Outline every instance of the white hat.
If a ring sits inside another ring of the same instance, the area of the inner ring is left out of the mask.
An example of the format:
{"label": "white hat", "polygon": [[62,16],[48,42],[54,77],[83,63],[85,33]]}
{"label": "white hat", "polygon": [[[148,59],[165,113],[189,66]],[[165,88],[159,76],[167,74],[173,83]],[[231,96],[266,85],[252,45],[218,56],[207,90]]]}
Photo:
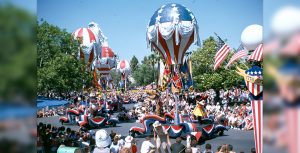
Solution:
{"label": "white hat", "polygon": [[154,129],[155,128],[162,125],[161,124],[159,121],[155,121],[153,124]]}
{"label": "white hat", "polygon": [[129,136],[126,137],[125,140],[126,143],[131,143],[133,141],[133,137],[129,135]]}
{"label": "white hat", "polygon": [[81,97],[78,97],[78,101],[81,101]]}
{"label": "white hat", "polygon": [[101,129],[102,130],[97,131],[95,136],[96,146],[99,147],[106,147],[110,145],[111,143],[111,139],[109,135],[106,131]]}

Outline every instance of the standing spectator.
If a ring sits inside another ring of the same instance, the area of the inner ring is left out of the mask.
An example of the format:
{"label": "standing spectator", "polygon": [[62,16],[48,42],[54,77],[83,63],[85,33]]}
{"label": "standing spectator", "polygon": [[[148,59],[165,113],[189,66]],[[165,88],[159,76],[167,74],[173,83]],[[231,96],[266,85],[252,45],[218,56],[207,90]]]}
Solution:
{"label": "standing spectator", "polygon": [[179,136],[177,139],[176,137],[176,142],[173,144],[172,144],[170,148],[171,152],[172,153],[184,153],[186,148],[181,142],[181,138]]}
{"label": "standing spectator", "polygon": [[155,149],[156,147],[152,144],[150,140],[152,139],[150,137],[146,137],[146,139],[142,144],[141,149],[141,153],[155,153]]}
{"label": "standing spectator", "polygon": [[154,141],[155,141],[158,152],[161,153],[161,145],[165,153],[168,153],[168,144],[169,146],[171,145],[169,136],[168,132],[164,130],[159,122],[160,121],[156,121],[153,123],[154,137]]}

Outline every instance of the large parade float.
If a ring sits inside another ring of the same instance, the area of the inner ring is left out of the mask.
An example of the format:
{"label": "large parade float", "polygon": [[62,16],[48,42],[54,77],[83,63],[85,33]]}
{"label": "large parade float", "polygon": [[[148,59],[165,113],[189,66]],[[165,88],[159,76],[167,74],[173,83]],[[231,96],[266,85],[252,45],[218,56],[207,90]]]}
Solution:
{"label": "large parade float", "polygon": [[[192,43],[193,43],[200,47],[200,40],[198,37],[198,27],[196,18],[189,9],[179,4],[171,3],[162,6],[157,10],[154,13],[149,22],[147,29],[147,42],[152,51],[158,52],[163,59],[164,71],[164,75],[171,79],[164,83],[158,85],[162,93],[166,89],[173,95],[176,102],[175,106],[176,110],[173,114],[166,114],[162,117],[155,115],[147,115],[140,120],[142,127],[133,127],[128,131],[132,136],[141,135],[153,135],[153,125],[155,121],[159,121],[162,125],[163,129],[168,132],[169,136],[172,138],[180,137],[180,136],[184,137],[188,135],[193,135],[197,140],[204,139],[209,139],[217,135],[223,135],[225,130],[227,130],[226,123],[225,121],[221,122],[215,122],[209,118],[202,119],[203,124],[199,126],[198,120],[196,120],[189,114],[184,115],[179,113],[178,108],[178,97],[183,91],[181,79],[183,77],[180,72],[184,66],[184,60],[186,52]],[[187,76],[191,78],[191,75]],[[192,87],[191,83],[190,87]]]}

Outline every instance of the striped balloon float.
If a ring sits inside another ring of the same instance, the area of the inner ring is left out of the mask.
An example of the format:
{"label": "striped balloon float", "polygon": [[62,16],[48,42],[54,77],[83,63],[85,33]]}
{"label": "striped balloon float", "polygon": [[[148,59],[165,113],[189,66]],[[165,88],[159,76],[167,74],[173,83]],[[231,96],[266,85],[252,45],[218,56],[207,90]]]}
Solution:
{"label": "striped balloon float", "polygon": [[200,46],[200,42],[198,38],[198,27],[196,19],[192,12],[187,8],[179,4],[171,3],[162,6],[156,11],[154,13],[149,22],[147,29],[147,39],[148,43],[152,50],[158,51],[169,65],[174,64],[182,64],[185,53],[192,43],[195,43]]}
{"label": "striped balloon float", "polygon": [[73,33],[73,37],[75,40],[79,40],[80,46],[79,57],[82,59],[84,59],[85,63],[91,63],[96,56],[95,46],[96,42],[96,38],[94,34],[90,29],[86,28],[79,28]]}

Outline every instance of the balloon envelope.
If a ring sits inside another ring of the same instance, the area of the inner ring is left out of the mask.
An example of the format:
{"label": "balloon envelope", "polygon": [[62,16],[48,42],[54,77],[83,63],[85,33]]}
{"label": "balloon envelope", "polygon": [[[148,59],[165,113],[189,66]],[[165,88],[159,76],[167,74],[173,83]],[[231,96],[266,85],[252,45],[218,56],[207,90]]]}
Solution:
{"label": "balloon envelope", "polygon": [[263,29],[261,25],[254,24],[249,26],[244,29],[241,35],[241,41],[244,47],[248,50],[255,50],[257,46],[263,42]]}
{"label": "balloon envelope", "polygon": [[275,14],[271,22],[271,28],[273,33],[278,36],[284,38],[289,36],[295,32],[298,32],[300,29],[300,9],[296,7],[290,6],[288,6],[281,9],[277,12]]}
{"label": "balloon envelope", "polygon": [[118,64],[117,70],[118,69],[121,73],[125,74],[129,74],[130,70],[130,66],[127,60],[121,60]]}
{"label": "balloon envelope", "polygon": [[73,34],[74,39],[79,40],[80,44],[80,49],[79,54],[80,58],[84,58],[85,62],[92,62],[92,61],[96,56],[96,52],[94,48],[96,42],[96,38],[94,34],[90,29],[86,28],[78,28]]}
{"label": "balloon envelope", "polygon": [[147,39],[148,45],[150,45],[152,50],[155,50],[159,52],[168,64],[182,64],[184,56],[185,53],[192,43],[197,43],[197,45],[200,45],[200,42],[198,38],[198,29],[197,22],[192,12],[187,8],[179,4],[171,3],[162,6],[155,12],[151,18],[147,28]]}
{"label": "balloon envelope", "polygon": [[88,25],[88,29],[90,29],[94,34],[96,38],[96,44],[95,46],[96,50],[96,54],[99,55],[101,54],[101,49],[102,49],[101,47],[103,42],[107,39],[104,35],[98,24],[94,22],[90,22]]}

